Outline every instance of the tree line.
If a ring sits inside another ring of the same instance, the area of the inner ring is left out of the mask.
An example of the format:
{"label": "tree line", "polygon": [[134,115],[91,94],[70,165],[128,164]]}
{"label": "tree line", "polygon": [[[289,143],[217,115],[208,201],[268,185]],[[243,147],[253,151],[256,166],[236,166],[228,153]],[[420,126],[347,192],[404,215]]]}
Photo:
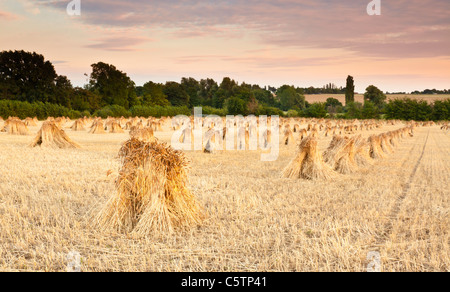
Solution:
{"label": "tree line", "polygon": [[[202,106],[204,114],[229,115],[269,115],[314,117],[375,118],[395,116],[392,111],[399,112],[399,107],[405,106],[411,107],[409,102],[402,105],[386,103],[386,97],[381,90],[372,85],[366,89],[364,104],[354,103],[354,78],[348,75],[346,87],[337,87],[333,82],[320,88],[309,87],[303,88],[285,84],[277,88],[237,82],[229,77],[224,77],[220,83],[210,78],[198,80],[191,77],[183,77],[180,82],[171,81],[160,83],[149,81],[141,86],[137,86],[128,75],[111,64],[100,62],[91,65],[91,72],[87,83],[82,87],[74,86],[66,76],[58,75],[52,63],[39,54],[22,51],[2,51],[0,55],[0,116],[36,116],[44,119],[46,115],[75,117],[82,116],[172,116],[180,114],[191,114],[193,107]],[[324,103],[308,103],[305,99],[305,94],[335,94],[337,93],[346,94],[345,106],[338,101],[331,98]],[[418,115],[424,118],[433,119],[437,117],[449,119],[443,110],[440,114]],[[432,111],[435,104],[426,109]]]}

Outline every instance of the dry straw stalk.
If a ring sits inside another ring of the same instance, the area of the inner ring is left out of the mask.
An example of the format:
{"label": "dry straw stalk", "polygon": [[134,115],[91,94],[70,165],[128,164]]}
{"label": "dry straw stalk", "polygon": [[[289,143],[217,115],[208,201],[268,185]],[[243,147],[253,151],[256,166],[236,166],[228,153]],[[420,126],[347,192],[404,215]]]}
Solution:
{"label": "dry straw stalk", "polygon": [[128,232],[140,236],[150,235],[156,232],[171,232],[177,227],[185,227],[201,223],[204,216],[203,210],[197,202],[194,196],[187,188],[187,162],[182,152],[174,150],[165,144],[155,141],[149,143],[133,138],[124,143],[119,153],[122,164],[116,183],[116,192],[109,200],[97,217],[97,222],[105,228],[112,228],[122,232]]}

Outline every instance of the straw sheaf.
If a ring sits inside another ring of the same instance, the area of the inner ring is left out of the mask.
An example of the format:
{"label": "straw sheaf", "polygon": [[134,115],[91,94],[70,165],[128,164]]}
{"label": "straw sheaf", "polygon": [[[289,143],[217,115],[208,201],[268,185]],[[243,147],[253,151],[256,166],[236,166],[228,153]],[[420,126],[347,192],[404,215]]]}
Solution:
{"label": "straw sheaf", "polygon": [[204,217],[203,210],[197,203],[193,195],[186,187],[188,163],[183,153],[156,141],[148,143],[132,138],[125,142],[119,152],[122,165],[116,182],[117,194],[110,199],[106,206],[100,213],[97,219],[100,224],[105,227],[113,228],[140,236],[144,236],[160,232],[171,232],[177,227],[199,224]]}
{"label": "straw sheaf", "polygon": [[381,147],[381,141],[380,137],[376,135],[373,135],[369,137],[368,140],[370,147],[369,153],[371,158],[376,159],[384,158],[385,156]]}
{"label": "straw sheaf", "polygon": [[302,140],[299,146],[299,150],[296,156],[283,171],[282,176],[286,178],[301,178],[313,180],[316,179],[331,179],[334,175],[333,170],[324,162],[321,154],[317,148],[318,143],[316,137],[308,136]]}
{"label": "straw sheaf", "polygon": [[82,148],[78,144],[71,140],[63,130],[59,128],[55,122],[51,121],[47,121],[43,123],[43,124],[37,135],[29,147],[35,147],[37,146],[55,148]]}
{"label": "straw sheaf", "polygon": [[25,123],[20,120],[16,118],[9,118],[4,124],[1,130],[0,131],[3,132],[7,132],[12,135],[29,135],[30,133],[28,128]]}

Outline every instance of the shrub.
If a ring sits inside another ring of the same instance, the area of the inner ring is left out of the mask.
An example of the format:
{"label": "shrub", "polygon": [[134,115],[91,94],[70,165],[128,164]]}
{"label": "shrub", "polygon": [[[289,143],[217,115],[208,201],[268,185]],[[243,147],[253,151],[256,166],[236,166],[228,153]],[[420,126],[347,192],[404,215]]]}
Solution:
{"label": "shrub", "polygon": [[325,103],[314,103],[310,105],[310,106],[303,110],[302,114],[304,117],[317,118],[323,118],[327,116],[328,112],[327,112]]}

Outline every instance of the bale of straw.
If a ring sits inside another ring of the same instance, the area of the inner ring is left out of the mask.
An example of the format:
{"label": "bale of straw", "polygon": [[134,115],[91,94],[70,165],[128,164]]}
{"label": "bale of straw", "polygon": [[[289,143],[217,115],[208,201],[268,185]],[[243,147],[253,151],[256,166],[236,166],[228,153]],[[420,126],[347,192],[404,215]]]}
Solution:
{"label": "bale of straw", "polygon": [[9,133],[11,135],[29,135],[30,133],[28,128],[25,123],[18,119],[12,118],[13,119],[8,119],[5,123],[2,130],[0,131]]}
{"label": "bale of straw", "polygon": [[323,155],[324,161],[334,169],[336,169],[337,164],[338,160],[342,157],[344,148],[345,148],[348,142],[348,138],[337,135],[335,135],[330,143],[328,147],[324,152]]}
{"label": "bale of straw", "polygon": [[203,152],[212,154],[221,149],[221,143],[223,143],[222,135],[219,130],[209,129],[205,134],[205,139],[206,143],[204,143]]}
{"label": "bale of straw", "polygon": [[94,134],[104,134],[106,133],[104,129],[103,122],[101,121],[98,121],[94,122],[91,129],[89,133]]}
{"label": "bale of straw", "polygon": [[271,147],[272,137],[272,135],[271,130],[267,129],[265,130],[264,131],[262,136],[263,140],[263,145],[262,149],[267,149]]}
{"label": "bale of straw", "polygon": [[178,227],[186,227],[200,224],[204,216],[204,212],[187,186],[187,170],[188,162],[181,151],[177,151],[163,143],[155,141],[150,143],[132,138],[124,143],[119,152],[122,165],[115,183],[116,191],[96,217],[97,223],[104,228],[111,228],[123,232],[128,232],[134,235],[143,236],[174,231]]}
{"label": "bale of straw", "polygon": [[384,152],[389,154],[393,152],[393,150],[391,146],[390,145],[389,139],[389,135],[385,133],[384,133],[380,135],[381,144],[381,148]]}
{"label": "bale of straw", "polygon": [[79,119],[75,121],[71,127],[72,130],[75,131],[85,131],[84,124],[83,120]]}
{"label": "bale of straw", "polygon": [[337,159],[336,164],[335,170],[343,174],[348,174],[356,172],[358,169],[355,159],[356,150],[355,145],[355,139],[353,138],[349,138],[351,139],[347,139],[345,147],[341,150],[339,154],[339,158]]}
{"label": "bale of straw", "polygon": [[307,133],[306,129],[302,129],[301,131],[300,129],[299,137],[299,141],[301,141],[305,138],[307,137]]}
{"label": "bale of straw", "polygon": [[373,135],[369,137],[368,140],[370,147],[369,153],[371,158],[376,159],[384,158],[385,156],[381,147],[381,141],[380,137],[376,135]]}
{"label": "bale of straw", "polygon": [[149,128],[139,129],[135,127],[132,127],[130,131],[130,136],[133,138],[146,142],[151,142],[155,141],[154,132],[152,128]]}
{"label": "bale of straw", "polygon": [[292,130],[290,128],[286,128],[284,132],[284,144],[288,146],[290,141],[294,141],[294,138]]}
{"label": "bale of straw", "polygon": [[393,131],[388,133],[388,141],[390,145],[394,147],[398,145],[397,140],[399,136],[397,131]]}
{"label": "bale of straw", "polygon": [[114,121],[110,124],[110,128],[109,132],[112,133],[124,133],[124,131],[120,125],[120,124]]}
{"label": "bale of straw", "polygon": [[187,144],[192,146],[194,142],[194,136],[193,129],[189,126],[187,127],[185,127],[182,131],[182,133],[179,140],[180,143]]}
{"label": "bale of straw", "polygon": [[42,146],[40,147],[62,148],[82,148],[78,144],[71,140],[63,130],[58,128],[55,122],[51,121],[47,121],[43,123],[41,128],[38,132],[36,137],[30,145],[31,147]]}
{"label": "bale of straw", "polygon": [[36,121],[32,118],[29,118],[29,117],[25,119],[24,123],[28,126],[30,127],[37,126],[37,125]]}
{"label": "bale of straw", "polygon": [[245,127],[240,127],[238,131],[237,142],[237,149],[240,150],[244,150],[249,149],[249,134]]}
{"label": "bale of straw", "polygon": [[355,161],[358,166],[362,167],[366,167],[372,165],[372,159],[370,156],[370,146],[368,142],[359,135],[355,137]]}
{"label": "bale of straw", "polygon": [[301,178],[313,180],[318,179],[331,179],[334,175],[333,170],[324,162],[321,154],[317,148],[317,139],[313,137],[308,136],[300,143],[298,152],[296,156],[288,165],[283,171],[282,175],[286,178]]}

